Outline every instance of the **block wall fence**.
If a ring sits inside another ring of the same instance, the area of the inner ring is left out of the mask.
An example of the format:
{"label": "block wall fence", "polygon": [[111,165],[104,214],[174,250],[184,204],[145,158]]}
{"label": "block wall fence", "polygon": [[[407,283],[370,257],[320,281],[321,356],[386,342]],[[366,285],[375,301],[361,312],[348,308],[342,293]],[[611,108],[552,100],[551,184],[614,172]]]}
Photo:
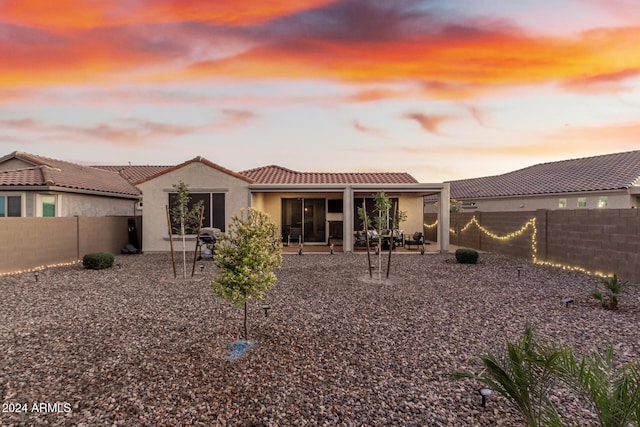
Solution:
{"label": "block wall fence", "polygon": [[[0,239],[2,243],[0,251],[0,274],[28,270],[45,266],[77,261],[82,259],[85,254],[93,252],[109,252],[115,254],[119,254],[122,248],[129,243],[128,222],[129,217],[121,217],[66,217],[44,218],[1,218],[0,223]],[[138,240],[141,243],[141,217],[135,217]]]}
{"label": "block wall fence", "polygon": [[[467,212],[451,213],[450,243],[456,246],[467,247],[489,252],[494,252],[531,260],[535,257],[538,261],[580,268],[593,272],[608,274],[616,273],[622,279],[640,283],[640,209],[592,209],[590,210],[543,210],[519,212]],[[426,239],[433,241],[437,239],[435,223],[437,214],[424,214],[424,230]],[[535,243],[533,240],[535,228]]]}

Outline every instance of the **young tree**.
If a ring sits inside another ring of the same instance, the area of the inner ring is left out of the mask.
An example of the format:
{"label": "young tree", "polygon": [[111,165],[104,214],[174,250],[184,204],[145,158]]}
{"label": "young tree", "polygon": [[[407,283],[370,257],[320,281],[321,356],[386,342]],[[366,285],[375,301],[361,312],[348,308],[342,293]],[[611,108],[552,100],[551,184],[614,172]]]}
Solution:
{"label": "young tree", "polygon": [[[406,219],[406,212],[400,211],[396,208],[396,212],[392,212],[393,204],[391,199],[389,199],[384,191],[380,191],[374,195],[374,215],[369,219],[363,208],[358,207],[358,214],[364,225],[366,233],[372,224],[378,233],[380,239],[382,239],[383,230],[389,230],[389,260],[387,268],[387,279],[389,274],[391,253],[393,248],[395,235],[400,223]],[[381,280],[381,249],[378,252],[378,279]],[[378,240],[379,247],[382,249],[382,241]]]}
{"label": "young tree", "polygon": [[247,312],[247,301],[253,297],[259,300],[263,298],[263,293],[275,284],[276,278],[273,270],[282,264],[282,244],[276,234],[276,228],[267,214],[249,208],[245,219],[243,213],[239,216],[234,216],[227,232],[222,234],[218,240],[214,257],[214,265],[220,269],[213,281],[213,292],[217,295],[228,299],[239,307],[244,305],[244,340],[248,341]]}
{"label": "young tree", "polygon": [[173,186],[176,191],[175,203],[170,210],[172,221],[180,227],[175,230],[178,235],[182,236],[183,270],[183,278],[186,278],[186,234],[195,233],[200,226],[202,201],[200,201],[189,208],[190,196],[187,184],[181,181]]}

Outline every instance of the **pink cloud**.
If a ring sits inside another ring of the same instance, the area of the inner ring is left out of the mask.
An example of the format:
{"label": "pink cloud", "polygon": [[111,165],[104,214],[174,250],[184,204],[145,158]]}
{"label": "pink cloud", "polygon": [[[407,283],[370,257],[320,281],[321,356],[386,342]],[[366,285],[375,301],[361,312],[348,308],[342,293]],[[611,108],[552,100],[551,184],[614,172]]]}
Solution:
{"label": "pink cloud", "polygon": [[429,115],[421,113],[407,113],[402,115],[402,117],[408,119],[416,121],[424,130],[433,134],[440,135],[439,128],[445,121],[452,119],[452,116],[444,115]]}

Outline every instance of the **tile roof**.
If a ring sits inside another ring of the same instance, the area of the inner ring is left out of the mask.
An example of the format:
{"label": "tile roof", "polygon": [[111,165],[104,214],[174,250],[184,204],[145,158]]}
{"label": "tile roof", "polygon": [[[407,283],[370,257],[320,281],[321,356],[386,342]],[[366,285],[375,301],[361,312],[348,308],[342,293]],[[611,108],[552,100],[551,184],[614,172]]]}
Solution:
{"label": "tile roof", "polygon": [[457,199],[562,193],[625,189],[640,183],[640,150],[539,164],[522,169],[500,175],[469,179],[450,181],[452,198]]}
{"label": "tile roof", "polygon": [[134,185],[140,184],[169,172],[174,171],[193,163],[201,163],[219,171],[248,182],[253,182],[253,180],[246,176],[230,170],[210,161],[203,157],[199,156],[174,166],[93,166],[96,168],[103,169],[118,173],[124,178]]}
{"label": "tile roof", "polygon": [[97,166],[92,166],[92,167],[117,173],[131,183],[145,181],[149,178],[163,173],[172,168],[174,166],[162,166],[158,165],[154,166],[148,165],[144,166],[140,165],[116,166],[104,166],[101,165]]}
{"label": "tile roof", "polygon": [[131,196],[139,196],[141,192],[129,182],[116,173],[91,167],[83,166],[68,162],[16,151],[0,159],[0,163],[14,157],[34,166],[20,169],[0,172],[0,185],[7,186],[53,186],[70,189]]}
{"label": "tile roof", "polygon": [[393,172],[385,173],[370,172],[348,173],[299,172],[278,166],[270,165],[239,172],[252,179],[257,183],[262,184],[410,184],[419,182],[410,175],[406,173],[397,173]]}

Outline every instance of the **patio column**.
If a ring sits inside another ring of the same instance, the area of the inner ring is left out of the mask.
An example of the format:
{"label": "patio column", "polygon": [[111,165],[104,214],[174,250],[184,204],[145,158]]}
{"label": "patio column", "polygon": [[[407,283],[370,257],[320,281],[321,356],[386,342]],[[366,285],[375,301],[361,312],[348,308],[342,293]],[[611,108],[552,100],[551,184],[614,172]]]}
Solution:
{"label": "patio column", "polygon": [[441,191],[438,197],[438,218],[437,233],[438,245],[440,253],[449,253],[449,239],[450,235],[449,231],[450,227],[450,183],[444,183]]}
{"label": "patio column", "polygon": [[354,221],[353,214],[353,191],[352,187],[348,186],[343,190],[343,252],[353,252],[353,230],[352,230]]}

